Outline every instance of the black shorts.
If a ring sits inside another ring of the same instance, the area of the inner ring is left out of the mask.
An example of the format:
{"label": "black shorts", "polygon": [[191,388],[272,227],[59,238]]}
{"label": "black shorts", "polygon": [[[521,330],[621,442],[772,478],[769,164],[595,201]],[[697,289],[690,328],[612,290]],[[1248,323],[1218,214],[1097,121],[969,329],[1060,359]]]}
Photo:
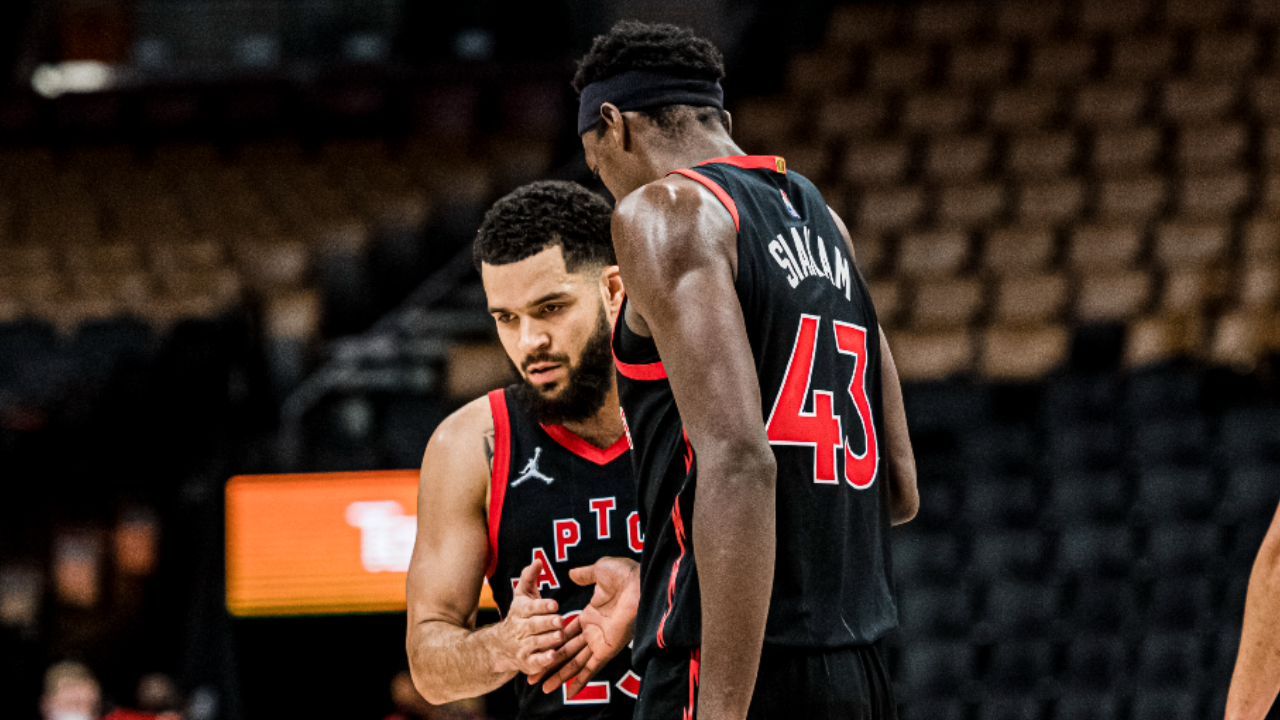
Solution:
{"label": "black shorts", "polygon": [[[747,720],[767,720],[799,718],[810,720],[897,720],[896,707],[881,642],[826,651],[765,645]],[[661,650],[651,658],[644,672],[635,714],[636,720],[693,720],[697,693],[699,652],[695,650]]]}

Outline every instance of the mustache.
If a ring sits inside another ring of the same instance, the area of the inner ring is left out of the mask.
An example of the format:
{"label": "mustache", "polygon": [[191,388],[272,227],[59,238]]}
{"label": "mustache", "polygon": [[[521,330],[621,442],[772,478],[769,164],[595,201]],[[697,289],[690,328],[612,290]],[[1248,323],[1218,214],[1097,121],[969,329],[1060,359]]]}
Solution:
{"label": "mustache", "polygon": [[521,362],[521,371],[526,374],[529,367],[534,364],[546,362],[565,365],[569,365],[569,357],[565,354],[540,353],[536,355],[528,356]]}

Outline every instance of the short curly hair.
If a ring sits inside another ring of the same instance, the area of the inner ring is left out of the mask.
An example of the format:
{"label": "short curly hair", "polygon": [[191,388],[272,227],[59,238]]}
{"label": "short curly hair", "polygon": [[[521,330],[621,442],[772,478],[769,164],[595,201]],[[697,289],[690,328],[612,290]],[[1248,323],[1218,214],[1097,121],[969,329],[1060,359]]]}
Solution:
{"label": "short curly hair", "polygon": [[568,272],[575,272],[584,267],[600,267],[617,264],[610,229],[612,209],[602,197],[573,182],[559,181],[537,181],[520,187],[497,201],[486,213],[473,246],[473,262],[479,271],[483,262],[492,265],[504,265],[524,260],[551,246],[561,246]]}
{"label": "short curly hair", "polygon": [[[691,29],[669,24],[647,23],[624,19],[615,24],[607,34],[596,37],[589,51],[580,61],[571,85],[580,94],[587,85],[631,71],[639,70],[659,72],[681,78],[720,82],[725,76],[724,57],[713,43],[694,34]],[[651,118],[664,130],[671,130],[676,122],[675,105],[636,111]],[[704,123],[714,119],[725,125],[726,121],[723,113],[713,108],[698,108],[697,120]]]}

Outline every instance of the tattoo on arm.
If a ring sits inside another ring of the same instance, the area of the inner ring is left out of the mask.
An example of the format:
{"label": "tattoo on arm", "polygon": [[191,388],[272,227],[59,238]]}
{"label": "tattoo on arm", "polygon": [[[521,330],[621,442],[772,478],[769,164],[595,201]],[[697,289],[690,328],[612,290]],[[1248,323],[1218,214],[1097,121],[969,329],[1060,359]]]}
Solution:
{"label": "tattoo on arm", "polygon": [[495,451],[495,446],[496,442],[495,435],[495,431],[492,427],[484,432],[485,454],[490,474],[493,470],[493,462]]}

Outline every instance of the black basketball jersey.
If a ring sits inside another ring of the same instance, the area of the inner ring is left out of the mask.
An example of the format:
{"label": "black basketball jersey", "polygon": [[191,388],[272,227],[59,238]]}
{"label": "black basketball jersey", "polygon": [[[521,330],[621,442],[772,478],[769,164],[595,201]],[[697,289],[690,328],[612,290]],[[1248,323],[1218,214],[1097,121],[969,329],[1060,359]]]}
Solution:
{"label": "black basketball jersey", "polygon": [[[880,336],[872,301],[823,198],[810,181],[786,169],[782,157],[723,157],[675,172],[703,184],[723,203],[738,230],[736,287],[756,365],[765,427],[777,461],[777,555],[765,643],[792,647],[827,648],[870,643],[897,625],[889,552],[889,487],[883,466]],[[643,551],[641,601],[636,625],[635,662],[641,669],[656,649],[700,646],[700,600],[691,531],[697,479],[696,449],[690,445],[654,342],[626,328],[625,303],[613,339],[621,402],[637,474],[646,544]]]}
{"label": "black basketball jersey", "polygon": [[[561,426],[538,424],[510,388],[489,393],[495,440],[488,519],[489,549],[486,574],[501,615],[507,615],[521,571],[537,558],[544,564],[538,585],[542,597],[556,600],[567,621],[587,605],[595,588],[578,586],[569,578],[569,569],[588,565],[605,556],[639,557],[643,540],[635,499],[635,486],[625,437],[606,449],[597,448]],[[519,678],[515,683],[519,704],[519,718],[631,719],[640,678],[632,669],[629,651],[612,660],[578,696],[568,697],[564,687],[551,695]]]}

